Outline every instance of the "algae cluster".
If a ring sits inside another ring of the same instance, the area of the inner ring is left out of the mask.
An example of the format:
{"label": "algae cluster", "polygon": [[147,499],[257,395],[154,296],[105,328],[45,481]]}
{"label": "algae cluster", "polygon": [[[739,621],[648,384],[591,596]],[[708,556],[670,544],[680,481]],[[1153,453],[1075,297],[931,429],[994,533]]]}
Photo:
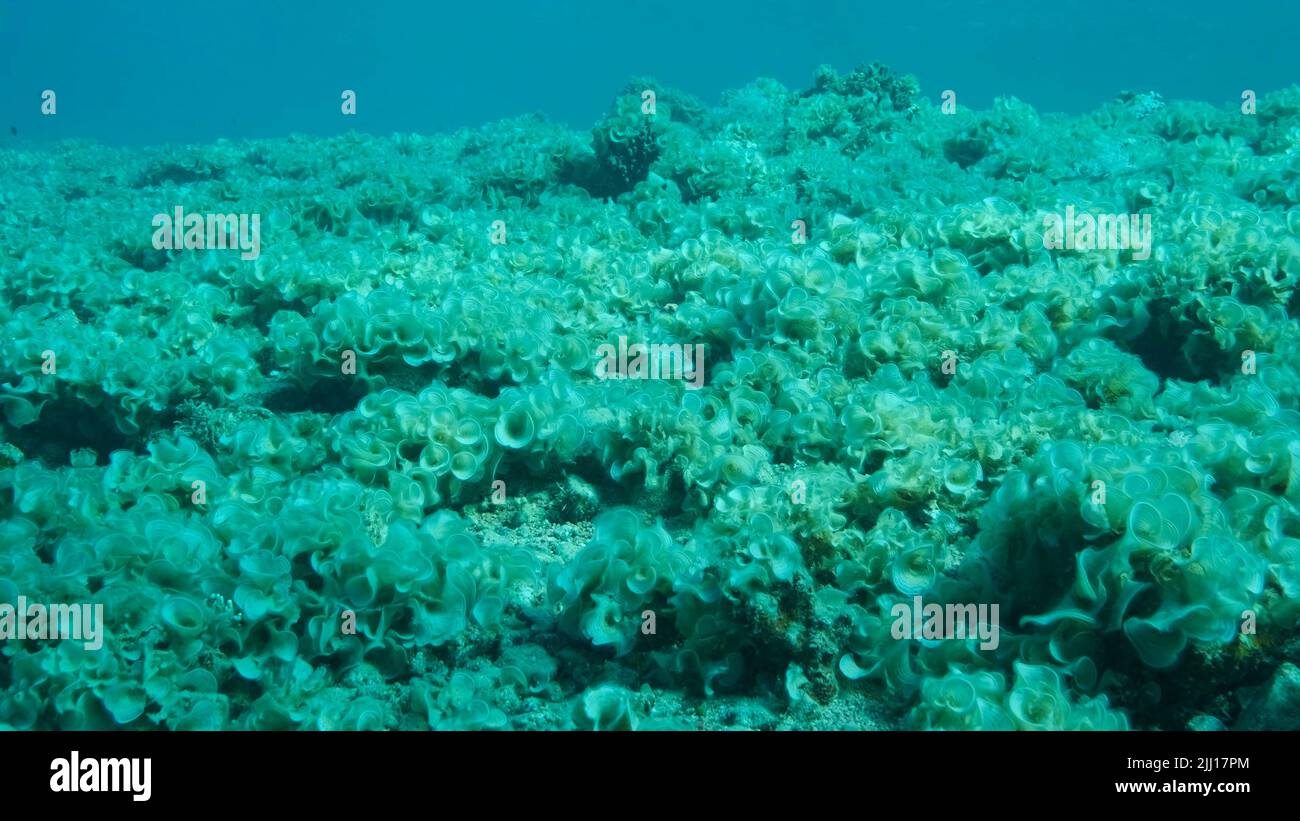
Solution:
{"label": "algae cluster", "polygon": [[[876,65],[842,76],[827,68],[802,92],[759,80],[710,107],[645,78],[631,82],[606,118],[585,134],[530,116],[447,135],[278,139],[147,150],[74,143],[0,154],[0,600],[103,603],[106,638],[98,653],[75,641],[9,640],[0,645],[0,725],[10,728],[341,729],[913,728],[1068,729],[1297,726],[1294,635],[1300,591],[1300,88],[1261,97],[1255,112],[1128,93],[1087,116],[1045,115],[1011,98],[984,112],[932,105],[909,79]],[[150,218],[174,210],[261,215],[260,254],[154,248]],[[998,605],[1001,641],[894,639],[892,609],[917,598]],[[707,346],[702,389],[671,380],[598,379],[595,351],[620,342]],[[1065,211],[1150,216],[1151,253],[1053,246],[1043,226]]]}

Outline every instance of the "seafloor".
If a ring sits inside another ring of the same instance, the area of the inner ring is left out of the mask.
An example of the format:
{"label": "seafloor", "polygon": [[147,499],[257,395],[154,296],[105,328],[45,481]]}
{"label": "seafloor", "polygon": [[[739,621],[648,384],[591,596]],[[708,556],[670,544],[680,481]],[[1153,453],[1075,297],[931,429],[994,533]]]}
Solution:
{"label": "seafloor", "polygon": [[[450,135],[273,139],[162,149],[115,149],[83,142],[0,150],[0,601],[103,604],[103,648],[30,636],[0,643],[0,726],[11,728],[1030,728],[1300,728],[1297,616],[1300,593],[1300,88],[1221,107],[1129,93],[1085,116],[1045,115],[1011,98],[984,112],[929,103],[911,80],[874,65],[843,76],[824,69],[804,91],[761,80],[709,107],[650,80],[636,80],[589,133],[528,116]],[[259,215],[260,251],[156,249],[152,218],[183,211]],[[597,351],[623,342],[705,346],[700,389],[679,378],[601,379]],[[923,602],[999,607],[997,648],[973,638],[896,638],[895,606]],[[1048,225],[1064,213],[1150,216],[1149,248],[1054,247]]]}

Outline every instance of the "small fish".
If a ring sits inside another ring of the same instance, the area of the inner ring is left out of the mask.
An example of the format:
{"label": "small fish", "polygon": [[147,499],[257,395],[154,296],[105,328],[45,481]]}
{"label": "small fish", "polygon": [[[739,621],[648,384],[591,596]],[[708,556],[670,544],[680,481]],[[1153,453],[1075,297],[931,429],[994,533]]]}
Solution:
{"label": "small fish", "polygon": [[9,129],[10,132],[12,136],[16,137],[18,133],[16,127],[17,126],[11,125]]}

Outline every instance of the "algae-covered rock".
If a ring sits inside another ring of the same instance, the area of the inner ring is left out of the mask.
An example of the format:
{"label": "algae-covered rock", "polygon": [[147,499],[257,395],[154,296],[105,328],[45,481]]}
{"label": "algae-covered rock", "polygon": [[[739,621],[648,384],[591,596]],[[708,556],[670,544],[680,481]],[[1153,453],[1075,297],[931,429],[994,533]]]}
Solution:
{"label": "algae-covered rock", "polygon": [[[523,116],[449,134],[263,139],[169,148],[116,148],[85,142],[0,152],[0,600],[103,605],[102,644],[32,639],[4,644],[0,726],[45,729],[544,729],[783,728],[1070,729],[1297,728],[1296,667],[1277,668],[1300,617],[1300,201],[1295,168],[1300,88],[1259,96],[1256,114],[1129,91],[1088,113],[1049,114],[1008,96],[981,110],[923,96],[915,79],[874,63],[843,74],[824,67],[803,91],[761,78],[709,105],[648,78],[632,78],[590,129]],[[178,244],[163,226],[179,212],[208,223]],[[240,227],[257,215],[256,248]]]}
{"label": "algae-covered rock", "polygon": [[1241,730],[1300,730],[1300,668],[1288,661],[1279,667],[1268,682],[1250,699],[1233,728]]}

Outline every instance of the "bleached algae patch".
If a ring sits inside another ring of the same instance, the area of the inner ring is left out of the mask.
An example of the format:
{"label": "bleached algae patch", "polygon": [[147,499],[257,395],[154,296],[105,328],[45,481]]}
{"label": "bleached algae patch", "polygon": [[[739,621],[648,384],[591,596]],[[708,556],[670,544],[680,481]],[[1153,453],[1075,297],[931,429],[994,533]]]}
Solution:
{"label": "bleached algae patch", "polygon": [[634,80],[590,133],[527,117],[450,135],[271,140],[121,151],[83,142],[0,153],[0,602],[101,609],[98,645],[15,635],[0,641],[0,725],[9,728],[1126,728],[1297,727],[1300,712],[1279,676],[1294,670],[1300,573],[1300,296],[1300,88],[1221,108],[1127,93],[1087,116],[1044,115],[1011,98],[984,112],[925,100],[911,80],[874,65],[843,76],[825,69],[801,92],[763,80],[728,95],[716,110],[647,79]]}

